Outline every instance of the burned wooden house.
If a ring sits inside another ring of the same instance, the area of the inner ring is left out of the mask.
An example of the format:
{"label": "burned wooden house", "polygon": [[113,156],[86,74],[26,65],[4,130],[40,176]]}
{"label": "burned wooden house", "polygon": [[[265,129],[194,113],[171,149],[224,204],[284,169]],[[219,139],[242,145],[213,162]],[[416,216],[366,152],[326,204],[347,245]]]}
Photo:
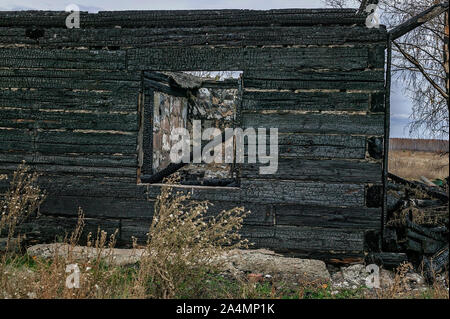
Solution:
{"label": "burned wooden house", "polygon": [[[98,225],[109,232],[119,228],[120,241],[129,242],[132,236],[144,239],[152,219],[154,201],[160,191],[162,170],[184,171],[185,180],[177,188],[191,193],[193,198],[212,201],[212,213],[226,208],[242,206],[251,211],[242,232],[256,246],[297,255],[331,259],[361,258],[367,248],[366,236],[381,231],[383,215],[384,150],[386,131],[385,49],[389,43],[386,28],[367,28],[365,15],[357,14],[355,10],[310,10],[290,9],[263,11],[242,10],[192,11],[139,11],[80,13],[80,28],[66,28],[67,12],[0,12],[0,174],[11,174],[23,160],[42,175],[39,182],[49,195],[28,230],[52,240],[56,234],[69,229],[75,223],[78,206],[84,209],[88,229],[96,230]],[[188,127],[195,116],[210,121],[210,126],[253,128],[277,128],[279,151],[278,170],[274,174],[260,175],[258,163],[229,164],[219,168],[171,166],[167,161],[167,145],[163,131],[176,126]],[[9,180],[1,180],[1,192],[7,189]]]}

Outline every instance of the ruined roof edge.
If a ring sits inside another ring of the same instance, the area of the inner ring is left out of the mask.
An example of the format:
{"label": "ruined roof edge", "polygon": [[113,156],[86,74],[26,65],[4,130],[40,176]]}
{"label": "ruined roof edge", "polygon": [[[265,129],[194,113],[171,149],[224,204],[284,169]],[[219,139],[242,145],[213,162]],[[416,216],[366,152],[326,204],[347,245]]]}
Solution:
{"label": "ruined roof edge", "polygon": [[[362,25],[365,21],[365,15],[356,15],[357,9],[285,9],[263,10],[233,9],[226,9],[222,10],[167,10],[161,11],[157,10],[147,11],[101,11],[97,13],[81,12],[80,22],[82,28],[105,28],[119,26],[125,28],[150,27],[170,27],[175,24],[190,27],[213,26],[222,27],[231,26],[296,26],[319,25]],[[62,11],[0,11],[0,27],[42,27],[47,28],[54,27],[58,28],[65,27],[65,20],[69,13]]]}

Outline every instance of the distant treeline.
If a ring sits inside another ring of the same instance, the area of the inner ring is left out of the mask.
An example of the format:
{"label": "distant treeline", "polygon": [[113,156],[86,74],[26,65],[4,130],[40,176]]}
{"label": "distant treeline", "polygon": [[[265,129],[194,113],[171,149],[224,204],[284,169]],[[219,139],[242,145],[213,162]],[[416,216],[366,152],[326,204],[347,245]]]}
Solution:
{"label": "distant treeline", "polygon": [[425,139],[420,139],[398,138],[391,138],[389,145],[390,150],[408,150],[413,151],[436,152],[449,152],[449,140]]}

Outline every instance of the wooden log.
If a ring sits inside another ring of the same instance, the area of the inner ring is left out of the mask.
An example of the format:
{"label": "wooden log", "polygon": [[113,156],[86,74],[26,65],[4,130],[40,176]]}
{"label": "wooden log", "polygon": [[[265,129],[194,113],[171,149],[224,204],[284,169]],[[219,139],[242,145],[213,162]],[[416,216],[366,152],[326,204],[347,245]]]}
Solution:
{"label": "wooden log", "polygon": [[391,269],[391,270],[395,269],[403,263],[404,263],[408,262],[408,258],[406,253],[379,252],[380,253],[369,253],[366,258],[366,263],[369,264],[376,264],[386,269]]}
{"label": "wooden log", "polygon": [[435,254],[430,258],[424,256],[423,261],[424,275],[428,282],[434,282],[436,278],[436,275],[440,273],[443,269],[448,269],[449,261],[449,248],[448,244]]}
{"label": "wooden log", "polygon": [[88,130],[106,130],[132,132],[137,132],[138,128],[137,118],[137,114],[104,113],[96,112],[85,113],[58,111],[48,112],[35,110],[19,109],[0,109],[2,116],[0,119],[0,126],[5,127],[23,129],[55,129]]}
{"label": "wooden log", "polygon": [[[96,14],[81,12],[80,21],[82,28],[101,28],[119,26],[123,28],[144,27],[155,28],[181,26],[189,27],[210,26],[266,26],[279,25],[294,26],[317,25],[318,20],[323,25],[364,25],[365,19],[355,14],[355,9],[288,9],[266,10],[233,10],[187,10],[143,11],[102,11]],[[53,27],[63,28],[68,13],[59,11],[7,11],[0,13],[0,26],[7,27],[22,26],[26,27],[30,26],[46,28]]]}
{"label": "wooden log", "polygon": [[[113,167],[91,166],[60,165],[50,164],[47,161],[46,164],[39,164],[29,163],[32,168],[40,173],[47,174],[51,173],[60,174],[80,175],[93,175],[100,176],[102,175],[118,177],[136,177],[137,172],[135,167]],[[13,171],[18,167],[18,163],[0,163],[0,170],[4,170]]]}
{"label": "wooden log", "polygon": [[[315,91],[313,92],[284,92],[272,91],[268,92],[260,91],[244,91],[242,105],[242,111],[249,111],[276,110],[282,111],[285,110],[334,111],[368,111],[370,107],[370,97],[369,93],[355,93]],[[244,80],[246,86],[247,81]]]}
{"label": "wooden log", "polygon": [[435,5],[415,16],[398,26],[389,31],[390,37],[393,41],[400,37],[414,29],[420,26],[443,13],[448,11],[449,5],[448,1],[443,3],[435,4]]}
{"label": "wooden log", "polygon": [[310,160],[295,158],[278,158],[278,169],[274,174],[264,175],[260,175],[260,168],[269,164],[254,163],[256,164],[247,163],[241,164],[241,176],[244,178],[269,179],[283,179],[308,181],[339,182],[374,183],[381,182],[382,170],[380,163],[371,163],[355,161],[341,160]]}
{"label": "wooden log", "polygon": [[441,200],[447,203],[449,199],[448,195],[443,192],[440,191],[433,188],[427,187],[426,185],[422,185],[416,182],[406,180],[402,178],[391,173],[389,173],[388,176],[389,178],[398,183],[414,188],[419,189],[425,192],[430,195],[430,197],[436,198]]}
{"label": "wooden log", "polygon": [[112,196],[96,197],[76,196],[75,194],[72,196],[59,196],[51,195],[46,198],[40,208],[41,213],[48,216],[58,216],[77,217],[78,208],[82,208],[84,213],[87,218],[108,218],[133,219],[152,219],[154,212],[154,201],[146,200],[120,198]]}
{"label": "wooden log", "polygon": [[[33,146],[35,151],[41,154],[46,155],[52,154],[53,155],[57,155],[70,153],[85,154],[110,154],[106,156],[109,156],[112,154],[136,154],[136,145],[126,145],[92,144],[73,144],[69,142],[67,143],[51,143],[37,142],[33,144]],[[30,148],[26,149],[29,150]]]}
{"label": "wooden log", "polygon": [[108,132],[84,131],[77,132],[71,131],[51,131],[39,130],[35,138],[35,142],[46,143],[51,143],[58,144],[62,143],[76,145],[111,145],[128,146],[126,145],[134,146],[136,145],[137,135],[134,133],[128,133],[119,131],[115,132]]}
{"label": "wooden log", "polygon": [[224,27],[206,26],[200,27],[170,26],[158,28],[147,27],[137,28],[100,28],[96,29],[38,28],[0,28],[0,44],[21,44],[29,47],[52,48],[69,47],[73,48],[82,47],[93,47],[115,48],[132,47],[136,48],[147,47],[179,47],[207,45],[244,46],[269,45],[314,45],[318,46],[333,45],[341,45],[382,42],[386,40],[386,29],[369,30],[364,26],[315,26],[266,26]]}
{"label": "wooden log", "polygon": [[[61,241],[65,236],[69,236],[75,230],[78,219],[75,217],[60,217],[40,216],[28,222],[21,224],[16,231],[22,234],[27,234],[27,240],[28,244],[36,243],[53,243],[56,241]],[[85,225],[82,234],[80,244],[85,244],[89,233],[91,233],[95,237],[99,229],[100,229],[106,232],[110,235],[117,231],[120,239],[120,221],[112,219],[86,218],[84,219]]]}
{"label": "wooden log", "polygon": [[348,48],[344,47],[330,48],[326,47],[308,48],[228,48],[224,47],[210,48],[198,48],[189,47],[185,48],[152,48],[132,49],[128,50],[128,70],[178,71],[183,70],[199,71],[206,70],[222,70],[237,71],[251,69],[259,69],[263,65],[269,65],[273,68],[322,68],[344,70],[366,69],[368,67],[369,51],[368,47],[356,47]]}
{"label": "wooden log", "polygon": [[364,185],[356,184],[325,183],[321,182],[304,182],[266,179],[268,180],[241,179],[241,188],[242,196],[251,202],[272,203],[296,203],[306,205],[328,206],[335,207],[337,203],[345,203],[344,205],[348,207],[360,207],[364,206]]}
{"label": "wooden log", "polygon": [[[25,77],[30,78],[38,78],[37,80],[44,78],[67,79],[89,81],[97,80],[100,81],[120,81],[118,82],[126,81],[139,82],[135,85],[138,87],[141,80],[140,74],[132,72],[128,72],[119,70],[79,70],[75,69],[70,71],[66,70],[38,69],[27,69],[12,68],[8,69],[0,69],[0,78],[6,78],[10,79],[15,78],[21,78]],[[52,50],[48,49],[46,50],[52,53]]]}
{"label": "wooden log", "polygon": [[[28,88],[51,89],[60,89],[83,90],[108,91],[112,91],[124,93],[132,93],[137,91],[140,87],[140,83],[135,81],[104,80],[91,80],[66,78],[36,77],[0,77],[0,87],[9,88]],[[69,76],[70,72],[68,72]]]}
{"label": "wooden log", "polygon": [[[0,162],[11,163],[19,163],[24,160],[30,165],[38,164],[47,166],[50,165],[54,165],[59,170],[63,170],[67,169],[59,166],[68,166],[67,171],[74,169],[69,166],[81,167],[79,166],[94,167],[102,167],[106,169],[108,167],[114,167],[119,169],[128,167],[135,170],[137,163],[137,156],[135,155],[118,156],[110,155],[74,154],[56,155],[45,155],[33,153],[15,154],[8,153],[1,155]],[[83,172],[85,169],[81,169]]]}
{"label": "wooden log", "polygon": [[348,228],[356,230],[369,230],[378,229],[381,224],[381,211],[379,208],[351,207],[342,208],[338,207],[314,206],[308,206],[299,204],[293,205],[273,205],[275,215],[276,225],[295,226],[302,226],[315,227],[319,225],[322,228]]}
{"label": "wooden log", "polygon": [[[76,172],[71,174],[56,174],[49,172],[39,177],[38,182],[41,188],[47,192],[50,196],[65,196],[96,197],[100,198],[113,196],[118,199],[148,200],[147,188],[141,185],[137,185],[136,181],[136,177],[127,177],[103,175],[77,175]],[[7,174],[11,177],[14,170],[16,170],[18,165],[6,169],[0,165],[0,174]],[[7,185],[9,183],[2,181]],[[156,198],[156,195],[151,198]]]}
{"label": "wooden log", "polygon": [[138,96],[136,92],[124,94],[123,92],[107,91],[92,91],[65,89],[44,88],[31,90],[27,89],[17,90],[6,89],[1,91],[0,100],[0,107],[8,107],[38,109],[63,109],[100,111],[102,110],[113,111],[132,112],[136,111],[137,99]]}
{"label": "wooden log", "polygon": [[326,79],[316,80],[313,77],[308,80],[306,75],[303,79],[258,79],[245,77],[245,84],[246,88],[258,88],[268,90],[342,90],[353,90],[376,91],[383,91],[384,87],[384,82],[356,81],[348,81],[344,80],[330,81]]}
{"label": "wooden log", "polygon": [[274,240],[273,240],[270,248],[280,248],[297,251],[330,251],[363,252],[364,248],[364,239],[362,231],[335,229],[327,229],[287,226],[276,226],[275,229]]}
{"label": "wooden log", "polygon": [[[310,159],[323,158],[334,159],[334,158],[357,159],[364,159],[366,155],[366,140],[363,136],[315,134],[301,134],[279,133],[278,137],[279,153],[279,157],[286,157]],[[257,145],[258,141],[258,135],[254,136],[250,135],[251,136],[243,141],[248,145]],[[269,141],[269,136],[266,136],[266,141]]]}
{"label": "wooden log", "polygon": [[17,48],[13,49],[9,48],[3,48],[0,52],[0,67],[7,68],[38,68],[75,69],[88,69],[111,70],[124,70],[126,67],[126,51],[106,51],[84,50],[69,50],[57,49],[49,50],[39,49]]}
{"label": "wooden log", "polygon": [[326,114],[300,114],[286,112],[282,113],[267,114],[251,113],[242,113],[242,122],[243,128],[253,127],[278,128],[278,131],[284,133],[307,133],[330,134],[343,134],[366,135],[383,135],[384,130],[383,123],[384,119],[383,115]]}

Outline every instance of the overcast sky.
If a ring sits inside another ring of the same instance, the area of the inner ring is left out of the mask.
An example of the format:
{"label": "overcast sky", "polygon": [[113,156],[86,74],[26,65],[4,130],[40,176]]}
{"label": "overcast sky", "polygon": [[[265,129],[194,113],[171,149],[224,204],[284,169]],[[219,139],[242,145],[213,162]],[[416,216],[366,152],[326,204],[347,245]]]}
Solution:
{"label": "overcast sky", "polygon": [[[319,8],[324,7],[322,1],[318,0],[213,0],[153,0],[149,1],[139,0],[102,0],[92,1],[84,0],[68,1],[46,0],[0,0],[0,10],[64,10],[66,6],[73,3],[78,5],[82,11],[96,12],[104,10],[164,10],[187,9],[266,9],[289,8]],[[411,102],[403,93],[403,84],[398,82],[394,81],[392,89],[391,100],[391,137],[410,137],[408,128],[409,118],[411,111]]]}

